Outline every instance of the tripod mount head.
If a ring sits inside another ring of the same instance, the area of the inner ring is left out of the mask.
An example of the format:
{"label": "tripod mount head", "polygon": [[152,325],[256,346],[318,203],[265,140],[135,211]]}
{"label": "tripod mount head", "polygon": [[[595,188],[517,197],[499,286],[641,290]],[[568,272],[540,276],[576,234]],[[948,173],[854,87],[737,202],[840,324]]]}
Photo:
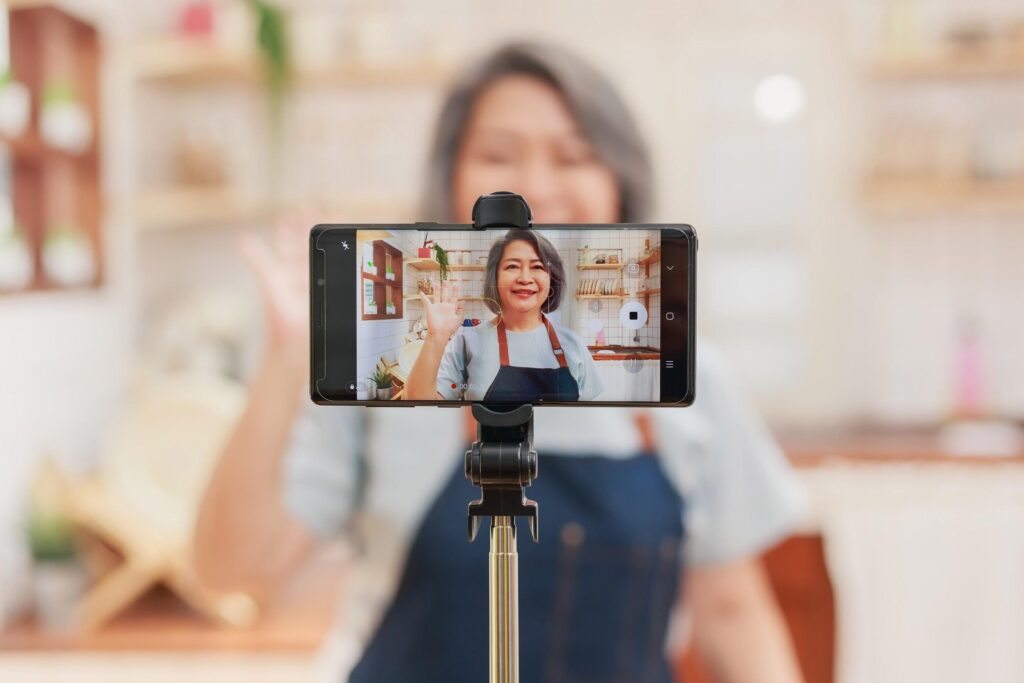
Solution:
{"label": "tripod mount head", "polygon": [[[514,533],[514,517],[529,518],[532,539],[536,542],[539,537],[538,504],[525,496],[525,489],[538,477],[538,456],[533,447],[533,405],[527,404],[503,410],[477,403],[472,406],[472,413],[478,424],[477,440],[465,454],[465,474],[470,481],[481,489],[481,498],[468,504],[468,533],[470,542],[474,541],[478,533],[481,517],[508,517],[513,520],[512,527]],[[472,208],[473,228],[480,230],[499,227],[528,228],[532,226],[532,213],[524,198],[517,194],[501,191],[479,197]]]}

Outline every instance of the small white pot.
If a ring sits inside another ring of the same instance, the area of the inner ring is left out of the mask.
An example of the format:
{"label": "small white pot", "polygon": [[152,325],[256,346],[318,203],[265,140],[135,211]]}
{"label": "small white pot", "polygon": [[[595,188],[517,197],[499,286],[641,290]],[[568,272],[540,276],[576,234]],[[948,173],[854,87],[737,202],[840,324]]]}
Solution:
{"label": "small white pot", "polygon": [[24,241],[18,238],[13,238],[5,241],[0,240],[0,290],[14,291],[24,289],[31,283],[34,272],[34,266],[32,257],[28,247]]}
{"label": "small white pot", "polygon": [[69,632],[74,630],[78,622],[78,603],[86,588],[86,578],[82,569],[75,562],[38,562],[33,570],[33,593],[36,615],[41,626],[52,631]]}
{"label": "small white pot", "polygon": [[48,279],[62,286],[78,286],[91,283],[96,277],[96,264],[89,241],[81,235],[63,235],[59,237],[48,239],[43,248],[43,267]]}
{"label": "small white pot", "polygon": [[86,150],[92,140],[92,123],[89,115],[83,106],[75,102],[60,102],[53,104],[49,104],[44,107],[40,119],[40,134],[44,141],[51,147],[73,153],[79,153]]}
{"label": "small white pot", "polygon": [[388,387],[377,387],[376,394],[377,400],[391,400],[392,387]]}
{"label": "small white pot", "polygon": [[[367,382],[358,382],[356,385],[356,398],[361,401],[368,400],[375,398],[376,392],[376,387],[368,384]],[[373,395],[371,398],[371,391],[372,390]]]}
{"label": "small white pot", "polygon": [[29,122],[31,106],[30,94],[27,87],[22,83],[11,81],[0,88],[0,133],[12,138],[20,136],[26,128]]}

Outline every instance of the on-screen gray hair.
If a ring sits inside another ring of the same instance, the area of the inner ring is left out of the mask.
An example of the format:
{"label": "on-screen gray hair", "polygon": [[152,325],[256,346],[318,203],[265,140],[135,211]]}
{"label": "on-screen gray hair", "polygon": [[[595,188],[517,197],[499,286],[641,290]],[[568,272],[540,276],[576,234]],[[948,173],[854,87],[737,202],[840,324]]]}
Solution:
{"label": "on-screen gray hair", "polygon": [[501,314],[501,298],[498,289],[498,270],[506,246],[512,242],[520,240],[530,243],[549,272],[550,283],[549,293],[541,308],[543,313],[550,313],[558,309],[563,298],[566,279],[565,270],[560,254],[551,242],[540,233],[529,229],[512,229],[492,244],[485,267],[483,296],[485,305],[495,314]]}

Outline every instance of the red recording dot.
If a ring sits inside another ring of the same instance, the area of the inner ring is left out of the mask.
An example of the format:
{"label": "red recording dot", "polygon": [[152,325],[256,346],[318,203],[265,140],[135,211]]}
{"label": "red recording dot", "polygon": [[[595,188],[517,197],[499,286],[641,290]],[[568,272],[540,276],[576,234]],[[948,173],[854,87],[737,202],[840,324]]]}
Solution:
{"label": "red recording dot", "polygon": [[452,383],[451,386],[452,389],[456,389],[457,387],[458,386],[454,383]]}

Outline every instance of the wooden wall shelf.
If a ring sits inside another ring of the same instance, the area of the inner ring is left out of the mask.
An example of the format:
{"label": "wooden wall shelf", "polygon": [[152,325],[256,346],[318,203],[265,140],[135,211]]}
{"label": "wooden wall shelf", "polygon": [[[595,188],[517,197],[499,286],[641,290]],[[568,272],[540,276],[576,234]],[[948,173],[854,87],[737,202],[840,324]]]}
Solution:
{"label": "wooden wall shelf", "polygon": [[[278,218],[281,208],[268,201],[249,198],[229,187],[173,186],[143,192],[130,204],[129,209],[139,230],[143,233],[209,228],[250,227],[253,222],[271,222]],[[360,196],[349,197],[338,197],[329,206],[310,200],[306,204],[315,208],[324,223],[334,222],[347,223],[378,220],[382,216],[388,216],[397,221],[413,219],[415,202]]]}
{"label": "wooden wall shelf", "polygon": [[637,263],[643,266],[648,267],[653,264],[661,262],[661,251],[653,252],[650,256],[644,258],[638,259]]}
{"label": "wooden wall shelf", "polygon": [[[13,80],[24,85],[29,92],[30,114],[27,129],[15,138],[5,137],[0,141],[6,148],[10,165],[11,193],[15,222],[25,239],[33,265],[33,278],[26,288],[2,293],[97,286],[102,282],[104,269],[101,233],[102,206],[100,156],[102,127],[100,113],[99,76],[100,48],[97,30],[82,20],[51,5],[16,3],[3,8],[8,14],[11,73]],[[88,121],[90,138],[84,150],[77,152],[66,151],[49,143],[40,132],[43,104],[48,92],[57,85],[70,94],[74,106]],[[76,238],[71,258],[91,266],[86,269],[77,267],[78,275],[57,278],[45,268],[44,248],[56,228]]]}
{"label": "wooden wall shelf", "polygon": [[[470,296],[466,297],[460,297],[461,300],[465,302],[482,302],[486,300],[485,297],[479,296]],[[419,295],[413,295],[405,296],[404,299],[407,302],[421,302]],[[427,296],[430,298],[430,295]]]}
{"label": "wooden wall shelf", "polygon": [[876,80],[929,80],[995,78],[1017,78],[1024,77],[1024,55],[1017,56],[993,51],[974,55],[952,54],[923,55],[919,57],[881,60],[872,65],[869,70],[869,75]]}
{"label": "wooden wall shelf", "polygon": [[[360,277],[360,302],[361,320],[366,321],[391,320],[400,320],[403,316],[404,299],[403,294],[403,256],[401,250],[383,240],[372,241],[374,273],[366,271],[364,266],[361,266]],[[367,313],[366,290],[365,283],[372,282],[373,299],[377,304],[377,313]],[[388,313],[385,306],[389,300],[395,304],[395,312]],[[393,278],[386,278],[386,265],[392,265]]]}
{"label": "wooden wall shelf", "polygon": [[[437,260],[416,258],[412,259],[406,261],[407,265],[417,270],[426,271],[440,271],[440,266]],[[448,269],[452,272],[481,272],[485,270],[485,266],[477,264],[449,264]]]}
{"label": "wooden wall shelf", "polygon": [[869,210],[879,213],[899,215],[903,214],[924,215],[946,212],[988,214],[1013,214],[1024,213],[1024,180],[982,181],[967,179],[922,178],[873,178],[865,182],[862,198],[865,205]]}
{"label": "wooden wall shelf", "polygon": [[[137,47],[133,52],[134,75],[140,81],[154,84],[187,86],[194,85],[235,83],[247,86],[261,85],[264,79],[263,70],[257,55],[233,54],[206,39],[169,38],[151,41]],[[297,68],[293,75],[295,85],[314,87],[334,87],[442,85],[451,78],[451,69],[437,64],[412,63],[386,67],[371,66],[348,60],[339,60],[321,65]]]}

